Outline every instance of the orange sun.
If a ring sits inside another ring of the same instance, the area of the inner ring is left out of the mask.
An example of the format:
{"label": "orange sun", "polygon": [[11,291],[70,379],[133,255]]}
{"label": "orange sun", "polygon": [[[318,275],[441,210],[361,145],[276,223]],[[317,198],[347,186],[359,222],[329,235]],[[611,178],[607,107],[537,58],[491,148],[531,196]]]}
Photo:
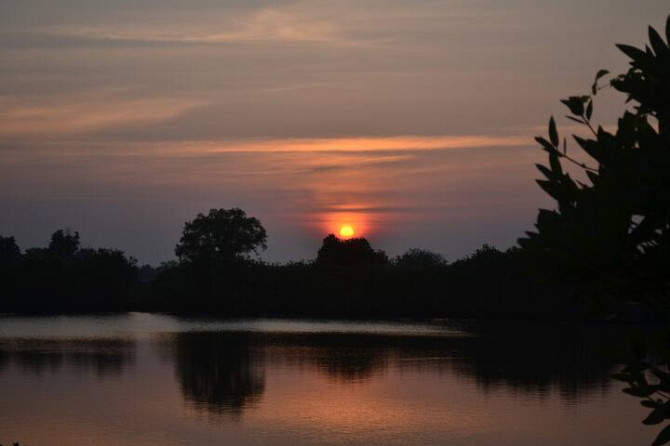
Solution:
{"label": "orange sun", "polygon": [[351,226],[347,225],[340,227],[339,235],[344,238],[350,238],[354,236],[354,230]]}

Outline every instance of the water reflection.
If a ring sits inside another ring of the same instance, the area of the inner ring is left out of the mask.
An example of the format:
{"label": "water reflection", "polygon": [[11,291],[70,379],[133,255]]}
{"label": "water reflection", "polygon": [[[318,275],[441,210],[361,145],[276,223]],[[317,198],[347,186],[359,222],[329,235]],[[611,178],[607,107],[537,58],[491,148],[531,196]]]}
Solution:
{"label": "water reflection", "polygon": [[263,350],[256,348],[250,334],[243,333],[188,332],[176,334],[174,340],[175,368],[184,398],[193,404],[197,411],[206,410],[215,414],[229,414],[237,416],[242,414],[243,409],[258,402],[265,391],[265,368],[263,362]]}
{"label": "water reflection", "polygon": [[599,347],[616,343],[616,330],[550,327],[545,330],[524,326],[458,326],[459,330],[309,331],[299,322],[286,323],[291,330],[250,329],[235,321],[237,332],[224,324],[191,322],[175,331],[173,326],[141,331],[108,330],[105,336],[87,334],[62,336],[0,336],[0,432],[28,444],[100,444],[166,444],[165,432],[175,436],[174,444],[228,444],[251,445],[364,444],[368,445],[437,444],[501,445],[534,444],[633,444],[645,436],[639,421],[643,416],[609,380],[611,356]]}
{"label": "water reflection", "polygon": [[304,333],[275,333],[188,332],[174,335],[173,346],[175,369],[184,399],[190,402],[196,410],[217,414],[231,414],[238,417],[262,399],[265,389],[266,369],[282,367],[312,371],[332,381],[347,384],[365,384],[392,368],[405,371],[461,376],[476,382],[485,393],[500,388],[510,388],[517,392],[543,397],[556,390],[568,405],[592,393],[607,389],[612,366],[607,355],[601,348],[600,337],[578,331],[547,330],[530,333],[517,330],[496,330],[494,334],[483,330],[468,336],[443,337],[439,336],[390,336],[370,334]]}
{"label": "water reflection", "polygon": [[[612,351],[617,345],[625,346],[625,340],[615,332],[582,328],[544,329],[530,332],[516,328],[504,330],[483,330],[478,337],[469,339],[459,348],[453,351],[452,372],[474,378],[484,391],[489,391],[497,388],[508,387],[520,392],[546,396],[553,391],[557,391],[566,402],[573,403],[590,393],[607,389],[611,382],[609,378],[612,371]],[[607,352],[603,346],[609,346]]]}
{"label": "water reflection", "polygon": [[135,341],[127,339],[89,339],[81,340],[59,339],[20,339],[16,340],[0,340],[0,372],[6,370],[9,364],[15,364],[21,371],[38,376],[60,372],[64,366],[68,366],[80,372],[86,373],[90,372],[99,377],[114,376],[120,375],[124,369],[134,364],[136,355]]}
{"label": "water reflection", "polygon": [[381,375],[389,366],[394,352],[388,342],[393,338],[388,336],[369,334],[349,334],[316,333],[299,335],[293,334],[286,334],[264,337],[263,342],[275,362],[303,368],[308,367],[332,381],[351,384],[369,382],[376,376]]}
{"label": "water reflection", "polygon": [[0,374],[6,369],[9,363],[10,358],[9,354],[0,347]]}

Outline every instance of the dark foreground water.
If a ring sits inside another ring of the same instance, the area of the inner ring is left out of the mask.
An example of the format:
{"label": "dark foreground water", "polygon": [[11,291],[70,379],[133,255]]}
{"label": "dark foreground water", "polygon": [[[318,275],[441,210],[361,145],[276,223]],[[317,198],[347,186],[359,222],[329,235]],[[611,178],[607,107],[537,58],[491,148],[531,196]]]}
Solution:
{"label": "dark foreground water", "polygon": [[533,327],[513,325],[484,326],[464,323],[402,324],[286,321],[268,320],[234,321],[193,320],[138,313],[119,316],[91,317],[0,317],[0,443],[19,441],[30,445],[415,445],[649,445],[657,430],[640,425],[646,411],[620,391],[621,386],[607,379],[612,367],[601,345],[616,343],[618,330]]}

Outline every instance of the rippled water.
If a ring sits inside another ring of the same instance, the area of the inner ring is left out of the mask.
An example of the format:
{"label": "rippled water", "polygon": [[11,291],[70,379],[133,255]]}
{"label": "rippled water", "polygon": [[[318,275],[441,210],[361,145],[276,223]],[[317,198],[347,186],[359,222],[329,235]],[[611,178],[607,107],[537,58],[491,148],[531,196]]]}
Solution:
{"label": "rippled water", "polygon": [[602,347],[616,341],[616,332],[596,328],[494,326],[449,322],[416,324],[274,320],[203,320],[134,313],[120,316],[80,317],[0,317],[0,443],[14,441],[35,445],[324,445],[621,445],[650,444],[656,430],[640,425],[646,411],[607,378],[613,367]]}

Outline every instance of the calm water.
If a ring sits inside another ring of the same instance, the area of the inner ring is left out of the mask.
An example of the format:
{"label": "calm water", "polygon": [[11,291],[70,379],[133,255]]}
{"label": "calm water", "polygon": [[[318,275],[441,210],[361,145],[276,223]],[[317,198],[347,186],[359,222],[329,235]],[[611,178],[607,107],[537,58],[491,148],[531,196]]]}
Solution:
{"label": "calm water", "polygon": [[413,324],[318,322],[263,320],[237,321],[194,320],[135,313],[123,316],[26,318],[0,317],[0,443],[19,440],[28,445],[292,445],[623,445],[650,444],[656,430],[640,425],[646,411],[608,379],[612,367],[600,345],[614,341],[616,333],[599,329],[535,328],[512,326],[483,327],[465,323]]}

